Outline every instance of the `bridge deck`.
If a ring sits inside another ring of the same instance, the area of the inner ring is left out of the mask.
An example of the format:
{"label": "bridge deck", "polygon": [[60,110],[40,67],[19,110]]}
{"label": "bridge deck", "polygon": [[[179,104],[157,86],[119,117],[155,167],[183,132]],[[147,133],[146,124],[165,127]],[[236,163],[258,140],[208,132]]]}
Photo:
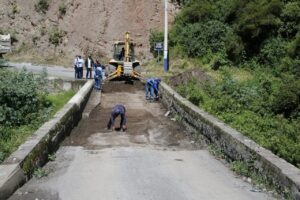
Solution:
{"label": "bridge deck", "polygon": [[[100,105],[95,104],[100,95],[93,93],[87,106],[91,110],[91,105],[95,105],[90,114],[86,116],[66,139],[57,153],[55,161],[48,163],[43,170],[49,172],[49,176],[39,179],[33,178],[13,195],[10,200],[22,199],[81,200],[92,200],[96,199],[111,200],[119,199],[124,200],[170,200],[229,199],[233,200],[252,199],[272,199],[268,194],[251,192],[252,186],[238,178],[221,162],[210,155],[205,146],[196,146],[189,138],[184,128],[177,123],[164,116],[167,110],[158,103],[147,103],[144,98],[143,87],[139,82],[132,85],[121,83],[113,83],[105,86]],[[112,106],[118,103],[123,103],[127,106],[128,128],[127,133],[119,132],[110,132],[105,129]]]}

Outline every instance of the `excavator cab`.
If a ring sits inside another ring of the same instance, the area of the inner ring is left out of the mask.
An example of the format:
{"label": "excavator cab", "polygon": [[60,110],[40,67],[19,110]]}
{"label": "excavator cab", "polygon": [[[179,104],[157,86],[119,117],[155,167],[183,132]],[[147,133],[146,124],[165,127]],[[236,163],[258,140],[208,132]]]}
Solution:
{"label": "excavator cab", "polygon": [[107,80],[130,80],[135,79],[139,80],[142,79],[140,62],[135,58],[135,54],[134,47],[135,49],[135,44],[131,41],[129,32],[125,32],[125,40],[123,41],[118,41],[114,43],[113,50],[113,58],[109,61],[109,65],[106,69],[107,76]]}
{"label": "excavator cab", "polygon": [[[113,59],[117,61],[124,61],[125,59],[125,46],[124,42],[117,42],[114,44],[114,48]],[[135,54],[134,50],[135,44],[131,43],[129,48],[129,52],[128,59],[131,63],[132,62],[135,60]]]}

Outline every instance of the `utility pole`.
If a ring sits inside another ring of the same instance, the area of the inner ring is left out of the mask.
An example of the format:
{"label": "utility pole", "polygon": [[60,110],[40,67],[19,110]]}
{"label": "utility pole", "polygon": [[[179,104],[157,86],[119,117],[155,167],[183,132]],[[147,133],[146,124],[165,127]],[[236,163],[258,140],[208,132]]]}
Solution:
{"label": "utility pole", "polygon": [[165,2],[165,25],[164,29],[165,27],[164,34],[164,68],[165,72],[168,72],[169,70],[169,64],[168,47],[168,0],[164,0]]}

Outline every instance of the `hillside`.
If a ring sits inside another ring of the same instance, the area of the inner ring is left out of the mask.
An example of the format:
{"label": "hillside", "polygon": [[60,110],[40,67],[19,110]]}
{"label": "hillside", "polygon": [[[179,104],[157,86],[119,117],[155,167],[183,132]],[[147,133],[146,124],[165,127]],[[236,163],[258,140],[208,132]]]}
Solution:
{"label": "hillside", "polygon": [[[241,132],[272,152],[300,168],[300,78],[300,2],[293,0],[282,1],[278,0],[255,0],[251,1],[237,0],[176,0],[183,6],[170,31],[170,68],[172,73],[179,71],[183,72],[176,77],[170,78],[170,84],[177,88],[178,92],[195,104]],[[151,43],[161,39],[162,33],[151,34]]]}
{"label": "hillside", "polygon": [[[122,39],[124,31],[130,31],[138,47],[137,52],[140,59],[147,59],[151,57],[148,39],[150,29],[163,29],[163,23],[164,9],[162,1],[158,0],[63,0],[38,0],[32,1],[14,0],[0,1],[0,33],[11,33],[14,39],[14,47],[15,51],[13,59],[27,60],[32,61],[47,58],[49,62],[57,60],[56,57],[65,57],[61,61],[67,64],[67,60],[72,58],[76,54],[82,54],[91,53],[99,55],[103,57],[111,55],[113,41]],[[177,8],[174,5],[170,4],[170,13],[171,22]]]}

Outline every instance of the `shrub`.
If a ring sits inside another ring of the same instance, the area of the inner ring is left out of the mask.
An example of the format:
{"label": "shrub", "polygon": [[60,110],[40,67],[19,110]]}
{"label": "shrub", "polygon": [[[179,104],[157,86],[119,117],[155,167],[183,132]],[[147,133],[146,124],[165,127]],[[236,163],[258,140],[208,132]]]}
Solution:
{"label": "shrub", "polygon": [[286,51],[286,42],[282,40],[284,39],[278,38],[272,38],[268,40],[267,40],[261,49],[260,54],[260,59],[267,67],[271,67],[275,68],[280,62],[282,58],[286,56],[287,52]]}
{"label": "shrub", "polygon": [[49,7],[49,0],[38,0],[35,5],[35,10],[38,12],[40,12],[44,14],[46,13]]}
{"label": "shrub", "polygon": [[16,2],[14,1],[12,2],[11,3],[11,7],[13,15],[14,14],[18,14],[20,11]]}
{"label": "shrub", "polygon": [[292,113],[298,113],[300,110],[300,81],[289,80],[286,80],[280,85],[279,89],[275,92],[272,107],[273,111],[277,114],[282,114],[286,117],[290,117]]}
{"label": "shrub", "polygon": [[64,2],[60,4],[59,7],[59,13],[60,17],[64,16],[66,14],[66,10],[67,8]]}
{"label": "shrub", "polygon": [[178,89],[179,93],[184,96],[190,101],[194,104],[196,105],[200,105],[200,103],[202,103],[204,98],[201,90],[195,79],[192,79],[188,81],[187,85],[183,86],[180,86]]}
{"label": "shrub", "polygon": [[287,3],[284,7],[281,15],[283,22],[279,30],[280,34],[286,38],[293,38],[297,33],[298,30],[299,32],[299,27],[298,27],[300,19],[300,2],[294,1],[296,2],[287,2]]}
{"label": "shrub", "polygon": [[57,27],[56,27],[52,29],[49,34],[49,42],[54,45],[57,46],[61,44],[63,40],[64,35],[65,37],[65,32],[61,30]]}
{"label": "shrub", "polygon": [[238,58],[243,48],[239,45],[237,36],[234,34],[232,29],[223,23],[219,21],[209,21],[206,23],[198,23],[190,24],[182,26],[177,26],[173,35],[176,34],[178,35],[173,43],[177,43],[181,45],[184,51],[188,56],[193,57],[202,57],[206,56],[211,53],[223,54],[226,59],[228,53],[233,59]]}
{"label": "shrub", "polygon": [[7,126],[17,126],[30,123],[36,116],[45,106],[49,106],[49,102],[45,100],[45,96],[39,89],[45,82],[40,78],[35,76],[31,73],[25,71],[17,72],[13,72],[2,70],[0,78],[0,125]]}

